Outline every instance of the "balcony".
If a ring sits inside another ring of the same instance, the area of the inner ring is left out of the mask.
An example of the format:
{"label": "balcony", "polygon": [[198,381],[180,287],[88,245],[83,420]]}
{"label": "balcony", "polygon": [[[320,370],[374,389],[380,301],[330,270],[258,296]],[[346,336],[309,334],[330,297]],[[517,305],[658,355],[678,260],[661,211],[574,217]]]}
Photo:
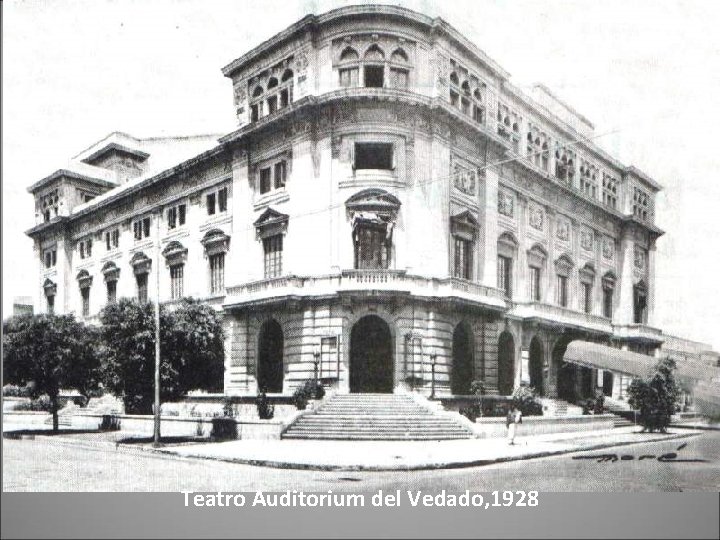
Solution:
{"label": "balcony", "polygon": [[664,341],[663,335],[661,330],[644,324],[632,323],[634,324],[613,325],[613,333],[616,338],[649,343],[658,344]]}
{"label": "balcony", "polygon": [[361,293],[369,295],[386,293],[438,299],[452,298],[502,311],[508,307],[501,291],[462,279],[452,278],[432,278],[409,274],[401,270],[346,270],[336,274],[317,276],[286,276],[257,281],[228,288],[224,306],[228,307],[242,305],[267,303],[283,297],[300,298],[336,295],[342,293]]}
{"label": "balcony", "polygon": [[596,332],[609,335],[613,333],[613,326],[610,319],[597,315],[574,310],[569,308],[538,302],[516,302],[510,314],[525,319],[539,319],[551,323],[567,327]]}

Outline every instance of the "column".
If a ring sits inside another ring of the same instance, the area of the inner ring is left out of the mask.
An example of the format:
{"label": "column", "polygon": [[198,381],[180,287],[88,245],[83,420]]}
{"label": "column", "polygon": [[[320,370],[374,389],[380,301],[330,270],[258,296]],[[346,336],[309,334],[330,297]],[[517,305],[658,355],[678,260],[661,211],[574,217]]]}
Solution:
{"label": "column", "polygon": [[526,245],[526,234],[528,214],[528,199],[522,195],[518,195],[518,249],[515,266],[516,284],[513,290],[513,297],[518,300],[529,299],[528,284],[528,267]]}
{"label": "column", "polygon": [[655,275],[656,247],[656,243],[653,238],[650,243],[650,247],[648,251],[647,270],[648,291],[647,322],[648,326],[654,326],[655,318],[654,319],[655,305],[655,301],[656,297],[655,292]]}
{"label": "column", "polygon": [[480,228],[478,236],[478,241],[481,251],[482,261],[478,278],[484,286],[497,287],[497,251],[498,229],[498,193],[499,171],[495,166],[485,169],[485,180],[480,187]]}
{"label": "column", "polygon": [[627,228],[622,231],[620,245],[619,255],[621,264],[618,288],[619,286],[619,304],[616,313],[618,323],[623,324],[630,324],[633,320],[633,272],[634,244],[633,229]]}

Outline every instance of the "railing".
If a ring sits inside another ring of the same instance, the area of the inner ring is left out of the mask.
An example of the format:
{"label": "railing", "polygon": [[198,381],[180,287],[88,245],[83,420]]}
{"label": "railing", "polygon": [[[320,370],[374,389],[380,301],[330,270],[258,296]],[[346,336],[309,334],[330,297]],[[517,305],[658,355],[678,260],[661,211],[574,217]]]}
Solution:
{"label": "railing", "polygon": [[613,325],[614,332],[618,337],[637,338],[642,338],[655,341],[663,341],[663,333],[660,329],[643,324],[633,323],[634,324]]}
{"label": "railing", "polygon": [[301,296],[319,294],[332,294],[340,291],[371,290],[401,291],[420,296],[438,296],[443,297],[460,295],[469,300],[491,304],[498,308],[506,309],[506,302],[502,292],[497,289],[457,278],[433,278],[408,274],[403,270],[364,269],[360,270],[344,270],[338,274],[302,277],[296,276],[286,276],[257,281],[228,288],[226,303],[250,301],[263,297],[276,295],[293,294]]}
{"label": "railing", "polygon": [[524,317],[538,317],[548,319],[556,322],[576,325],[606,332],[611,333],[613,329],[610,319],[602,316],[583,312],[560,306],[538,302],[516,302],[513,310],[514,314]]}

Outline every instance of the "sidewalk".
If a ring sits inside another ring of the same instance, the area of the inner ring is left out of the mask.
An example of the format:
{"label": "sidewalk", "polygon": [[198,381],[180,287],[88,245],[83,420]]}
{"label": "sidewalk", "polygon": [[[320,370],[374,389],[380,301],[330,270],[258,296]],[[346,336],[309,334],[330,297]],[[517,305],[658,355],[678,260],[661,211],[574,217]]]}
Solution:
{"label": "sidewalk", "polygon": [[510,446],[505,439],[476,439],[445,441],[404,441],[383,442],[282,440],[278,441],[235,441],[162,448],[155,451],[179,456],[218,460],[270,467],[319,470],[370,471],[391,471],[470,467],[510,461],[528,459],[648,442],[673,440],[700,435],[699,431],[684,430],[665,434],[640,434],[637,426],[590,433],[568,433],[516,438],[516,445]]}

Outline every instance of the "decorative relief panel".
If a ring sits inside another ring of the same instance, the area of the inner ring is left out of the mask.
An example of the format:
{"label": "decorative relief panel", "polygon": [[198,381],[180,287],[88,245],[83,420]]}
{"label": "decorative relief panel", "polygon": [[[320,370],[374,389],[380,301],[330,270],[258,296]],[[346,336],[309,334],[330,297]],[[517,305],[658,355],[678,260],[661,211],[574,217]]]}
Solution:
{"label": "decorative relief panel", "polygon": [[611,261],[614,257],[615,245],[614,241],[611,237],[607,236],[603,236],[602,241],[602,254],[604,259]]}
{"label": "decorative relief panel", "polygon": [[530,226],[537,230],[541,231],[544,230],[545,224],[545,211],[541,206],[531,202],[529,205],[529,222]]}
{"label": "decorative relief panel", "polygon": [[457,163],[454,165],[453,176],[453,182],[455,188],[466,195],[475,196],[477,192],[477,170],[466,168]]}
{"label": "decorative relief panel", "polygon": [[583,250],[591,252],[593,249],[593,237],[594,235],[592,230],[584,226],[580,231],[580,246]]}
{"label": "decorative relief panel", "polygon": [[645,271],[647,264],[647,251],[642,248],[636,246],[634,250],[634,265],[637,270],[641,271]]}
{"label": "decorative relief panel", "polygon": [[558,216],[557,220],[556,231],[556,238],[561,241],[565,242],[569,241],[570,237],[571,224],[569,219],[562,216]]}
{"label": "decorative relief panel", "polygon": [[498,213],[504,215],[511,218],[514,218],[515,200],[514,195],[508,192],[500,190],[498,194]]}

